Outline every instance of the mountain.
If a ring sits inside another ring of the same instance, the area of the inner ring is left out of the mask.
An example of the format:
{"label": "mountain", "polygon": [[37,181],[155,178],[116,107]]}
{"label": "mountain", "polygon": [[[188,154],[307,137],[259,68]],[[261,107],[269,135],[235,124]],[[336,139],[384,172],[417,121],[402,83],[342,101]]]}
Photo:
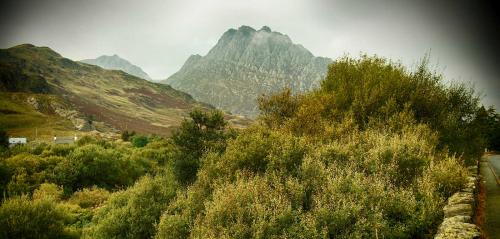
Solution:
{"label": "mountain", "polygon": [[6,49],[0,49],[0,125],[12,133],[19,135],[34,135],[36,126],[38,134],[51,134],[95,130],[113,132],[126,129],[146,134],[169,135],[172,129],[177,127],[194,107],[209,109],[211,106],[195,101],[190,95],[174,89],[167,85],[151,82],[128,74],[122,71],[108,70],[95,66],[66,59],[48,47],[37,47],[29,44],[25,44]]}
{"label": "mountain", "polygon": [[152,80],[150,76],[146,73],[139,67],[122,58],[115,54],[111,56],[104,55],[99,57],[95,59],[91,59],[81,60],[81,62],[93,65],[99,66],[105,69],[116,70],[121,70],[131,75],[144,79],[148,80]]}
{"label": "mountain", "polygon": [[263,94],[271,94],[281,90],[286,87],[291,88],[293,92],[305,91],[317,86],[326,74],[328,64],[332,62],[330,58],[316,57],[301,45],[293,43],[291,39],[286,35],[276,32],[265,26],[258,30],[246,26],[242,26],[237,29],[230,29],[224,33],[215,46],[205,56],[195,55],[190,56],[180,70],[162,82],[170,85],[175,88],[189,93],[196,99],[234,113],[255,117],[258,113],[256,98]]}

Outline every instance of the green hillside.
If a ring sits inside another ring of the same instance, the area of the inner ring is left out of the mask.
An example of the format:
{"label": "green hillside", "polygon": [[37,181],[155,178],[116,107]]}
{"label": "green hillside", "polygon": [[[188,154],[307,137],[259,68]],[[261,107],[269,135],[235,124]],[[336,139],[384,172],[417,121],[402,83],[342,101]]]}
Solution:
{"label": "green hillside", "polygon": [[[40,133],[45,134],[52,130],[51,135],[61,131],[84,131],[90,121],[104,131],[113,132],[126,129],[148,134],[169,135],[173,128],[177,127],[192,109],[196,107],[210,109],[208,105],[196,102],[190,95],[176,90],[167,85],[153,83],[127,74],[121,71],[106,70],[99,67],[71,60],[63,57],[49,48],[26,44],[0,50],[0,94],[3,99],[0,110],[0,117],[8,131],[15,134],[22,134],[36,127],[44,129]],[[8,123],[15,122],[16,118],[24,118],[18,123]],[[41,109],[37,106],[42,106],[50,110]],[[18,109],[11,112],[11,108]],[[25,94],[13,94],[21,92]]]}

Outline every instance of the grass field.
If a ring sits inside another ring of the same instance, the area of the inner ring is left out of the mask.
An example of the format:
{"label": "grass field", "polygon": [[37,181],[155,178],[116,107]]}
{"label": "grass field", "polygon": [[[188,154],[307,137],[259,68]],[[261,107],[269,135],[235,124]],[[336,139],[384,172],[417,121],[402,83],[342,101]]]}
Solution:
{"label": "grass field", "polygon": [[[5,129],[6,129],[9,135],[15,137],[26,137],[30,141],[39,140],[44,141],[51,140],[54,135],[65,136],[82,135],[75,130],[71,121],[56,114],[50,110],[49,106],[51,102],[57,102],[58,98],[52,95],[38,94],[14,93],[0,93],[0,126]],[[40,110],[36,110],[33,106],[28,103],[28,98],[35,98],[39,104]]]}

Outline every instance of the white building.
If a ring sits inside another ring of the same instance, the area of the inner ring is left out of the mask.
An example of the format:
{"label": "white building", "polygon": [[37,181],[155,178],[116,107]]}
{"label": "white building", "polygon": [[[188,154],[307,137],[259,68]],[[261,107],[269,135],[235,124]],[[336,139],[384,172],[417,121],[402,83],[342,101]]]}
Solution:
{"label": "white building", "polygon": [[25,144],[27,143],[27,139],[25,138],[9,138],[9,145],[11,146],[21,144]]}

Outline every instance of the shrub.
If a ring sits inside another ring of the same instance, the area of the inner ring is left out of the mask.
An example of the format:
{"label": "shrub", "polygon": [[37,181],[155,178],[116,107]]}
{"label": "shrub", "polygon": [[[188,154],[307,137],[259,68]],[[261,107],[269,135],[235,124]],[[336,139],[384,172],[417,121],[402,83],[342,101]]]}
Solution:
{"label": "shrub", "polygon": [[68,200],[68,202],[74,204],[78,205],[83,208],[95,208],[99,207],[105,203],[103,202],[106,202],[110,196],[110,193],[106,190],[95,186],[91,188],[84,188],[81,190],[75,192]]}
{"label": "shrub", "polygon": [[5,238],[66,238],[70,237],[70,233],[65,230],[65,226],[72,218],[60,207],[53,201],[49,199],[39,199],[31,200],[26,196],[21,196],[19,197],[15,197],[5,200],[0,207],[0,237]]}
{"label": "shrub", "polygon": [[126,130],[124,131],[123,131],[121,135],[121,139],[124,141],[129,141],[131,137],[132,137],[136,135],[135,131],[130,131]]}
{"label": "shrub", "polygon": [[155,222],[159,221],[161,213],[164,211],[170,201],[176,195],[176,191],[178,187],[176,182],[171,174],[167,175],[157,176],[153,178],[149,176],[142,177],[134,186],[126,190],[114,193],[105,204],[96,214],[92,220],[92,224],[85,235],[92,238],[151,238],[155,232]]}
{"label": "shrub", "polygon": [[66,194],[85,187],[91,187],[95,185],[102,188],[111,189],[116,187],[130,185],[139,177],[143,174],[144,169],[134,161],[129,159],[122,154],[125,153],[111,148],[107,150],[101,146],[92,144],[88,144],[77,148],[54,168],[55,182],[60,185],[63,185],[66,192]]}
{"label": "shrub", "polygon": [[132,139],[132,144],[134,147],[141,148],[147,145],[149,140],[148,137],[144,136],[139,136],[139,135],[137,136],[133,136]]}
{"label": "shrub", "polygon": [[443,197],[446,198],[450,196],[464,187],[467,180],[468,172],[466,168],[455,158],[451,157],[446,157],[445,159],[439,160],[434,161],[430,166],[424,173],[424,180],[428,179],[434,186],[435,190]]}
{"label": "shrub", "polygon": [[39,188],[35,190],[33,194],[33,199],[35,200],[40,199],[48,199],[57,202],[61,200],[63,195],[63,190],[61,187],[51,183],[44,183],[39,186]]}
{"label": "shrub", "polygon": [[221,185],[214,193],[213,200],[208,202],[206,212],[197,220],[191,236],[195,238],[319,238],[314,228],[310,227],[310,223],[304,222],[305,218],[301,217],[301,212],[295,210],[294,204],[301,205],[301,186],[297,181],[291,180],[281,183],[280,180],[256,177],[248,180],[242,178],[234,184]]}

